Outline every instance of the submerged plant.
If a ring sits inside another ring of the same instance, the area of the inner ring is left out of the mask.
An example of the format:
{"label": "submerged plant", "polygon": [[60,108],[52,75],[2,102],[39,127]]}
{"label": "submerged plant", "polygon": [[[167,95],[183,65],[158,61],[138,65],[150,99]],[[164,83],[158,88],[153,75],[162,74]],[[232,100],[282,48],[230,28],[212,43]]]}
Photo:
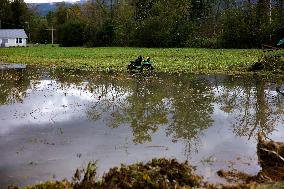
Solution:
{"label": "submerged plant", "polygon": [[201,182],[201,177],[195,174],[193,168],[185,162],[186,163],[178,163],[176,159],[168,160],[163,158],[161,159],[154,159],[145,164],[141,163],[135,164],[128,166],[123,165],[119,168],[116,167],[111,169],[103,178],[101,185],[102,188],[177,188],[186,186],[190,188],[191,187],[196,187],[200,186]]}

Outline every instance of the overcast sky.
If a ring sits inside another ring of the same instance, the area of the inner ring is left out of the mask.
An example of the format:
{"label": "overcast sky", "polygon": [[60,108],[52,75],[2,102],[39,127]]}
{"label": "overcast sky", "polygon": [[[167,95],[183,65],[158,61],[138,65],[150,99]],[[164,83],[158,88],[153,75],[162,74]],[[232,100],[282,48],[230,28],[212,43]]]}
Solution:
{"label": "overcast sky", "polygon": [[[23,0],[27,3],[51,3],[56,2],[60,2],[63,0]],[[78,0],[64,0],[67,2],[75,2]]]}

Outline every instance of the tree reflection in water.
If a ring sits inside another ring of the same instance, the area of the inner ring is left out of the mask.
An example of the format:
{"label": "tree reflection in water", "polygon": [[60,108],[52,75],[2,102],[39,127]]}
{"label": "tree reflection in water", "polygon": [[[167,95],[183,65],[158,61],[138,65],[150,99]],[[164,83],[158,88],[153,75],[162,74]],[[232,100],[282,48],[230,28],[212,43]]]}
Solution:
{"label": "tree reflection in water", "polygon": [[258,77],[245,77],[241,79],[233,77],[229,77],[228,79],[223,82],[222,90],[217,92],[217,99],[218,103],[223,111],[234,116],[233,131],[238,136],[247,136],[249,140],[251,137],[255,137],[260,130],[267,135],[273,132],[277,124],[284,120],[283,119],[284,107],[283,102],[279,101],[279,99],[275,91],[275,87],[267,82],[263,79]]}
{"label": "tree reflection in water", "polygon": [[[91,107],[92,111],[88,113],[92,115],[97,115],[99,111],[105,110],[104,112],[109,111],[109,116],[105,116],[109,126],[114,128],[120,125],[128,125],[132,128],[133,138],[133,142],[138,143],[143,143],[147,141],[151,141],[151,135],[157,131],[162,126],[166,127],[167,135],[173,137],[173,139],[181,139],[187,142],[190,150],[190,144],[199,138],[198,137],[201,131],[211,126],[213,122],[212,116],[213,110],[214,96],[211,87],[207,81],[198,79],[196,76],[178,77],[168,75],[164,77],[162,76],[150,78],[138,77],[131,80],[124,93],[119,93],[126,96],[124,99],[111,102],[112,98],[106,98],[98,105]],[[116,98],[120,95],[115,93]]]}
{"label": "tree reflection in water", "polygon": [[[109,112],[105,118],[109,126],[110,127],[115,128],[121,125],[128,125],[131,127],[133,135],[133,142],[138,143],[143,143],[147,141],[151,141],[151,134],[157,131],[159,127],[168,122],[167,118],[168,112],[168,108],[164,100],[166,97],[165,91],[162,84],[157,78],[153,78],[149,79],[145,78],[139,78],[131,79],[127,88],[123,88],[124,92],[118,94],[116,89],[112,93],[112,98],[104,98],[101,104],[95,108],[93,107],[91,108],[97,112],[103,109]],[[104,105],[104,108],[101,106]]]}
{"label": "tree reflection in water", "polygon": [[18,102],[22,102],[26,95],[26,92],[30,84],[30,81],[27,74],[26,75],[24,70],[12,70],[8,73],[7,71],[0,70],[0,104],[10,104]]}
{"label": "tree reflection in water", "polygon": [[172,87],[170,95],[172,100],[172,104],[170,113],[171,117],[169,121],[169,125],[167,129],[167,134],[174,137],[176,139],[183,139],[187,144],[186,154],[189,155],[191,150],[192,143],[198,143],[198,138],[202,131],[210,127],[213,123],[212,115],[213,111],[214,95],[212,91],[212,87],[208,81],[204,79],[198,79],[198,77],[184,77],[182,78],[176,78],[176,81],[172,83]]}
{"label": "tree reflection in water", "polygon": [[30,68],[26,70],[2,72],[0,79],[0,103],[5,104],[18,102],[22,102],[28,90],[36,86],[38,81],[45,79],[51,79],[57,82],[59,86],[62,90],[74,87],[79,91],[91,93],[93,99],[90,103],[86,105],[86,114],[90,120],[104,120],[110,128],[116,128],[122,126],[129,126],[132,130],[133,138],[133,142],[139,144],[150,141],[153,134],[163,127],[166,131],[167,137],[172,137],[173,141],[180,140],[186,142],[187,146],[186,153],[190,154],[192,144],[198,145],[199,138],[202,134],[202,132],[214,124],[212,116],[216,108],[220,108],[222,112],[232,117],[233,132],[238,136],[247,136],[250,140],[258,131],[262,131],[267,134],[271,133],[275,127],[283,118],[283,102],[279,101],[275,96],[274,86],[270,86],[268,82],[260,78],[241,77],[231,76],[205,76],[184,74],[182,75],[160,74],[152,77],[146,77],[139,75],[134,76],[119,74],[100,73],[84,70],[62,69],[46,69]]}

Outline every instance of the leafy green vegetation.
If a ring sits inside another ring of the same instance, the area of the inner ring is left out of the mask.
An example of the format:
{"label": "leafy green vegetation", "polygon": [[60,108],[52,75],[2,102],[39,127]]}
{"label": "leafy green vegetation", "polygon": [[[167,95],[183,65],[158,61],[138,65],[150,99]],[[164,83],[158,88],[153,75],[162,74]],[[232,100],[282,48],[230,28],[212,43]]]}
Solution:
{"label": "leafy green vegetation", "polygon": [[20,63],[36,65],[67,67],[90,68],[101,70],[126,71],[126,67],[128,63],[139,55],[146,56],[150,56],[154,62],[155,71],[160,72],[242,72],[246,71],[253,63],[258,61],[258,59],[262,52],[261,50],[251,49],[208,49],[186,48],[170,48],[166,49],[162,48],[120,48],[122,47],[93,48],[73,47],[69,48],[45,45],[41,45],[36,47],[22,48],[4,48],[0,49],[0,62]]}
{"label": "leafy green vegetation", "polygon": [[258,60],[258,62],[255,62],[249,69],[249,71],[265,71],[273,73],[282,73],[284,70],[284,55],[283,51],[267,51],[263,53],[262,53]]}
{"label": "leafy green vegetation", "polygon": [[[49,181],[37,185],[24,187],[24,189],[70,189],[111,188],[122,188],[126,189],[135,188],[147,188],[160,189],[179,188],[190,189],[194,188],[223,189],[265,189],[271,188],[280,189],[283,185],[283,181],[269,180],[271,182],[266,182],[260,181],[261,177],[259,176],[253,177],[249,175],[239,172],[234,173],[221,171],[223,175],[221,177],[230,178],[236,178],[237,183],[224,185],[217,184],[215,185],[204,182],[201,177],[197,176],[194,170],[187,162],[181,163],[174,159],[168,160],[163,158],[159,159],[153,159],[146,163],[138,163],[126,166],[125,164],[118,167],[111,168],[101,179],[96,179],[96,163],[90,161],[85,171],[77,169],[72,181],[69,181],[65,179],[61,181]],[[18,189],[17,186],[9,188]]]}
{"label": "leafy green vegetation", "polygon": [[[73,178],[72,183],[66,180],[54,182],[48,182],[30,187],[25,187],[25,189],[47,189],[51,188],[66,189],[73,189],[106,188],[175,188],[186,188],[199,187],[201,184],[201,177],[197,176],[191,166],[187,162],[183,163],[179,163],[176,159],[169,160],[161,158],[163,159],[153,159],[147,163],[141,163],[133,164],[128,166],[124,165],[110,169],[109,172],[104,175],[100,181],[96,177],[96,163],[90,162],[85,170],[77,170]],[[81,173],[83,173],[83,177],[81,177]]]}

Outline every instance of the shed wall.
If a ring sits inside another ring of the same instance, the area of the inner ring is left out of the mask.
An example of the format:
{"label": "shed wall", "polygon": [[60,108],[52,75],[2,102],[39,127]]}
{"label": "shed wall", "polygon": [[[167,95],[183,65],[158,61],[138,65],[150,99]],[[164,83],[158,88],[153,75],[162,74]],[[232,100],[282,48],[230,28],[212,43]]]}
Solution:
{"label": "shed wall", "polygon": [[[9,38],[8,41],[8,43],[5,43],[5,47],[18,47],[16,46],[26,47],[26,44],[27,40],[23,38],[22,39],[22,43],[16,43],[16,38]],[[0,39],[1,40],[0,45],[2,43],[2,39]]]}

